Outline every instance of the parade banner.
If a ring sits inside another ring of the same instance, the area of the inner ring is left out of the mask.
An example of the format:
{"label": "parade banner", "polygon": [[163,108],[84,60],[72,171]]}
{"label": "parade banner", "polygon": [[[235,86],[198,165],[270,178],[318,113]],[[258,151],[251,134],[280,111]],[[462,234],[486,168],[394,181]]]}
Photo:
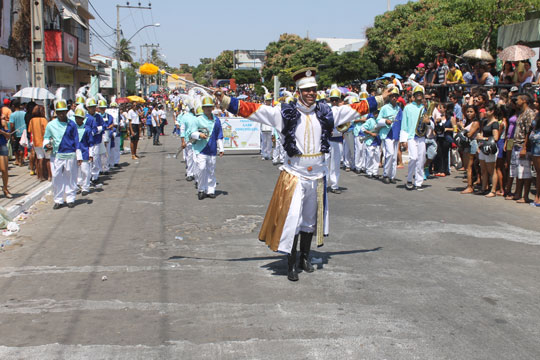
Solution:
{"label": "parade banner", "polygon": [[224,146],[225,150],[260,150],[260,125],[252,121],[243,118],[235,117],[223,117],[221,118],[224,140]]}

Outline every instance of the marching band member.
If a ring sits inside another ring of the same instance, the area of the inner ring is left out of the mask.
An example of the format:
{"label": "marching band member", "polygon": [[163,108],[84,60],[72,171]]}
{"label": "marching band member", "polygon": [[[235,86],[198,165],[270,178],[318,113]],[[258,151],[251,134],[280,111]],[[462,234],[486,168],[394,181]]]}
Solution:
{"label": "marching band member", "polygon": [[[262,160],[269,160],[272,155],[272,127],[261,123],[261,152]],[[272,94],[268,90],[267,88],[263,86],[265,91],[264,98],[264,103],[268,106],[272,106],[273,100]]]}
{"label": "marching band member", "polygon": [[100,148],[100,159],[101,167],[100,172],[105,175],[109,175],[109,162],[111,143],[111,131],[114,127],[114,123],[113,118],[110,114],[106,112],[108,105],[106,99],[102,95],[98,93],[97,95],[98,99],[98,103],[97,110],[101,116],[103,120],[102,145]]}
{"label": "marching band member", "polygon": [[316,68],[307,68],[292,74],[299,96],[298,101],[276,107],[241,101],[216,92],[216,96],[221,102],[222,109],[226,109],[230,112],[253,121],[276,127],[285,137],[284,147],[286,151],[286,157],[259,235],[259,239],[267,244],[271,250],[288,254],[288,280],[298,281],[296,262],[296,247],[300,236],[300,267],[308,273],[315,270],[308,259],[313,233],[317,232],[317,246],[323,246],[323,236],[328,234],[328,210],[324,180],[327,170],[324,154],[329,152],[330,145],[328,140],[334,127],[353,121],[360,114],[364,114],[374,110],[383,105],[386,93],[382,96],[369,98],[363,102],[339,107],[335,112],[324,102],[316,102],[317,86],[315,75]]}
{"label": "marching band member", "polygon": [[60,95],[64,88],[58,88],[57,95],[54,105],[56,117],[47,124],[45,131],[43,145],[48,150],[52,150],[50,162],[51,164],[52,182],[54,203],[53,209],[58,209],[62,207],[64,203],[64,197],[69,208],[73,208],[77,190],[77,161],[81,162],[82,158],[79,147],[79,138],[76,123],[67,118],[67,102]]}
{"label": "marching band member", "polygon": [[201,99],[201,103],[203,114],[195,119],[194,123],[187,132],[187,137],[194,140],[193,149],[196,155],[197,178],[198,198],[200,201],[206,197],[215,198],[216,179],[215,175],[216,157],[217,153],[221,158],[224,152],[223,141],[223,134],[220,120],[213,114],[214,104],[212,97],[206,95]]}
{"label": "marching band member", "polygon": [[90,189],[91,163],[92,159],[89,154],[89,149],[91,148],[93,139],[92,134],[92,129],[86,125],[87,119],[87,112],[82,104],[77,106],[74,113],[78,133],[79,145],[79,149],[81,153],[81,161],[78,168],[77,179],[77,184],[80,188],[83,196],[88,195]]}
{"label": "marching band member", "polygon": [[366,173],[368,178],[378,178],[378,174],[380,155],[380,139],[378,136],[377,122],[374,117],[370,117],[361,127],[361,131],[366,135],[364,142],[365,146],[366,168]]}
{"label": "marching band member", "polygon": [[187,113],[182,114],[179,120],[180,126],[180,136],[182,145],[184,152],[183,156],[186,163],[186,180],[191,181],[195,180],[195,157],[193,151],[193,144],[190,140],[186,135],[187,130],[193,126],[194,121],[196,121],[196,117],[193,110],[193,104],[190,102],[186,102],[188,109]]}
{"label": "marching band member", "polygon": [[[341,194],[341,189],[339,188],[340,166],[343,150],[343,133],[339,131],[335,126],[328,140],[330,145],[329,153],[325,155],[326,161],[328,165],[328,171],[326,176],[326,180],[329,187],[329,191],[336,194]],[[332,111],[337,113],[338,109],[342,102],[341,99],[341,91],[335,86],[330,92],[329,97]]]}
{"label": "marching band member", "polygon": [[377,120],[378,126],[380,127],[379,136],[383,143],[384,153],[384,164],[383,177],[382,181],[386,184],[392,183],[396,183],[395,177],[397,168],[397,158],[399,142],[399,136],[401,128],[402,111],[400,106],[398,105],[397,100],[399,97],[399,89],[395,87],[390,91],[389,102],[381,108]]}
{"label": "marching band member", "polygon": [[101,151],[100,147],[102,143],[102,139],[103,129],[104,122],[101,114],[96,111],[97,104],[96,100],[92,97],[86,99],[87,117],[87,124],[92,130],[92,134],[93,138],[92,143],[92,147],[90,150],[90,155],[93,159],[91,173],[91,182],[97,186],[99,174],[101,170]]}
{"label": "marching band member", "polygon": [[[343,133],[344,140],[343,147],[343,155],[345,170],[348,171],[352,170],[356,173],[358,173],[356,166],[355,136],[354,129],[354,125],[362,121],[361,116],[358,116],[351,124],[346,132]],[[345,98],[345,102],[349,104],[356,103],[360,101],[359,95],[349,92],[348,96]],[[366,95],[363,99],[365,100],[368,96],[367,92]]]}
{"label": "marching band member", "polygon": [[431,126],[429,116],[425,115],[424,98],[425,89],[420,85],[416,85],[413,90],[413,102],[406,105],[403,111],[400,135],[400,142],[407,144],[409,155],[408,174],[406,187],[409,191],[415,189],[421,191],[424,178],[424,165],[426,158],[425,136],[427,129]]}
{"label": "marching band member", "polygon": [[109,167],[119,167],[120,158],[119,129],[119,119],[120,115],[117,102],[116,104],[116,95],[111,98],[110,108],[105,111],[113,118],[112,124],[110,141]]}

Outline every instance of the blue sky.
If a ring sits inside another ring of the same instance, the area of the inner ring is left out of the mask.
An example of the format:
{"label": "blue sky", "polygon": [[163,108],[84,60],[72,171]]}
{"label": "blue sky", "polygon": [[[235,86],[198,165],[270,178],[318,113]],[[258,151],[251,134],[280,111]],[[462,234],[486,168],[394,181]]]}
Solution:
{"label": "blue sky", "polygon": [[[384,13],[387,9],[387,0],[362,0],[338,2],[317,0],[231,1],[200,0],[196,1],[174,0],[151,0],[152,10],[120,9],[121,26],[125,38],[130,38],[138,29],[147,24],[160,23],[160,28],[151,27],[144,29],[133,38],[132,43],[136,52],[136,60],[140,58],[140,44],[160,43],[160,51],[171,66],[177,66],[182,63],[197,65],[201,57],[216,57],[223,50],[246,49],[264,49],[269,42],[277,40],[282,33],[292,33],[304,36],[309,33],[309,37],[364,38],[364,30],[373,24],[375,16]],[[116,4],[124,5],[127,1],[89,0],[110,27],[116,28]],[[90,6],[90,11],[97,17],[90,24],[94,31],[102,36],[105,41],[114,47],[116,40],[113,30],[103,23]],[[111,50],[94,36],[92,40],[91,52],[110,55]],[[408,0],[390,0],[391,7],[408,2]],[[149,1],[141,1],[141,6],[147,6]],[[140,1],[130,1],[130,5],[137,5]]]}

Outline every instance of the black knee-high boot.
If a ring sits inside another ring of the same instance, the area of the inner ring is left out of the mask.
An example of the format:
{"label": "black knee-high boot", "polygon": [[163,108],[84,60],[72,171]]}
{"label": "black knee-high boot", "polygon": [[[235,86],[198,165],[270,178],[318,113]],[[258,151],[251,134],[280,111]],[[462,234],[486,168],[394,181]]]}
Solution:
{"label": "black knee-high boot", "polygon": [[291,253],[287,255],[288,265],[288,279],[291,281],[298,281],[298,276],[296,264],[297,245],[298,239],[298,235],[295,235]]}
{"label": "black knee-high boot", "polygon": [[314,268],[309,260],[309,256],[312,239],[313,237],[313,233],[301,232],[300,233],[300,268],[309,273],[313,272]]}

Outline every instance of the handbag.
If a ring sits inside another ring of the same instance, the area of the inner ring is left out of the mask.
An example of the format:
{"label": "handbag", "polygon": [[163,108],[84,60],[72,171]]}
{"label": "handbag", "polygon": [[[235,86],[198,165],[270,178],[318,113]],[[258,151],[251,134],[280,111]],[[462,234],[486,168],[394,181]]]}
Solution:
{"label": "handbag", "polygon": [[25,129],[23,132],[23,133],[19,142],[19,144],[23,147],[27,148],[29,147],[29,143],[27,134],[27,130]]}

